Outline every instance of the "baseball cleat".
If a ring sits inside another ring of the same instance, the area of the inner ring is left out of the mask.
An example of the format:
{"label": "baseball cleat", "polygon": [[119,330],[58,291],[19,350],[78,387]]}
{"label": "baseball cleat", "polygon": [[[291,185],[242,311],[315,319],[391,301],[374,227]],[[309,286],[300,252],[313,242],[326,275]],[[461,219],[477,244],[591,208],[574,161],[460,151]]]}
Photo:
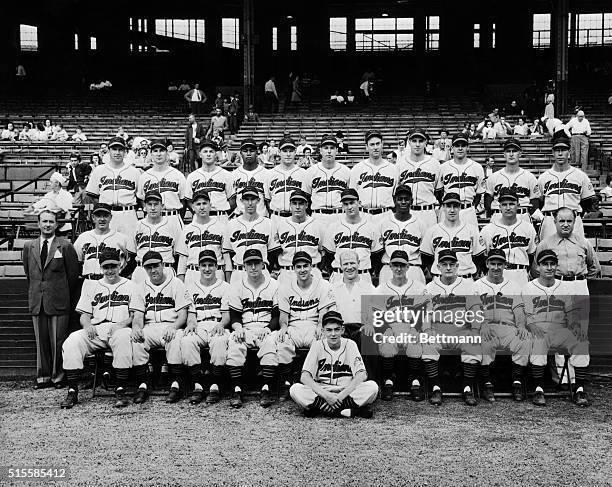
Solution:
{"label": "baseball cleat", "polygon": [[110,388],[110,383],[111,377],[110,372],[106,371],[102,374],[101,383],[102,387],[106,390],[109,390]]}
{"label": "baseball cleat", "polygon": [[230,406],[233,408],[241,408],[243,404],[242,393],[235,390],[230,401]]}
{"label": "baseball cleat", "polygon": [[368,404],[357,409],[356,411],[356,415],[360,417],[365,419],[369,419],[372,418],[373,414],[373,410],[372,406]]}
{"label": "baseball cleat", "polygon": [[464,391],[463,394],[463,399],[466,405],[471,406],[476,406],[477,402],[472,391],[471,390]]}
{"label": "baseball cleat", "polygon": [[285,402],[289,400],[290,398],[290,385],[286,383],[281,386],[279,396],[280,402]]}
{"label": "baseball cleat", "polygon": [[587,393],[583,391],[579,391],[574,394],[574,402],[577,406],[584,407],[588,407],[589,405],[589,401],[587,395]]}
{"label": "baseball cleat", "polygon": [[412,400],[416,402],[420,402],[424,400],[424,394],[422,389],[421,386],[417,385],[412,385],[410,391],[410,395]]}
{"label": "baseball cleat", "polygon": [[113,407],[118,408],[127,407],[129,404],[129,402],[125,395],[125,393],[123,390],[119,390],[115,392],[115,396],[116,400]]}
{"label": "baseball cleat", "polygon": [[196,404],[200,404],[204,399],[204,393],[202,389],[197,389],[199,390],[194,390],[189,399],[190,404],[194,405]]}
{"label": "baseball cleat", "polygon": [[69,390],[67,395],[64,401],[61,402],[60,407],[63,409],[69,409],[71,408],[78,403],[78,392],[74,390],[70,389],[72,390]]}
{"label": "baseball cleat", "polygon": [[519,383],[514,383],[512,389],[512,394],[514,401],[520,402],[524,400],[523,392],[522,389],[522,385]]}
{"label": "baseball cleat", "polygon": [[141,404],[145,402],[148,398],[149,394],[148,389],[144,388],[139,388],[134,396],[133,401],[136,404]]}
{"label": "baseball cleat", "polygon": [[260,406],[265,408],[269,407],[272,403],[272,399],[271,399],[269,390],[261,390],[260,397]]}
{"label": "baseball cleat", "polygon": [[391,384],[385,384],[382,389],[381,395],[381,399],[385,401],[391,401],[393,398],[393,385]]}
{"label": "baseball cleat", "polygon": [[181,396],[179,388],[175,387],[171,387],[166,399],[166,403],[175,403],[179,401]]}
{"label": "baseball cleat", "polygon": [[532,403],[537,406],[546,406],[546,402],[544,394],[542,391],[535,391],[535,392],[532,399]]}
{"label": "baseball cleat", "polygon": [[218,390],[210,390],[208,395],[206,399],[206,403],[209,404],[214,404],[219,402],[220,400],[220,394]]}
{"label": "baseball cleat", "polygon": [[307,406],[309,407],[304,408],[303,413],[305,417],[310,418],[316,417],[320,412],[316,407],[312,406]]}
{"label": "baseball cleat", "polygon": [[496,401],[494,393],[494,386],[491,384],[485,384],[482,395],[483,399],[487,401],[492,403]]}
{"label": "baseball cleat", "polygon": [[439,406],[442,404],[443,396],[441,390],[438,389],[433,391],[429,399],[430,404],[435,406]]}

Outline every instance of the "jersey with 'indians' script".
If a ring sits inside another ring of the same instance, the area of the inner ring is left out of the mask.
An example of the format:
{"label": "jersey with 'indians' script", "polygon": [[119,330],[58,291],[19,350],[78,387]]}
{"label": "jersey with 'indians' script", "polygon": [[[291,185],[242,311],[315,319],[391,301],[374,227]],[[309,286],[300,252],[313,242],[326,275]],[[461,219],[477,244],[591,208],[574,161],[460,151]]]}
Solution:
{"label": "jersey with 'indians' script", "polygon": [[132,248],[130,250],[137,254],[137,260],[141,261],[144,256],[149,250],[156,251],[160,253],[165,263],[174,263],[174,258],[173,254],[176,246],[178,237],[181,233],[181,229],[176,222],[176,219],[169,219],[164,216],[158,224],[150,223],[146,218],[139,221],[137,225]]}
{"label": "jersey with 'indians' script", "polygon": [[549,287],[542,285],[537,278],[526,284],[522,290],[522,297],[524,302],[527,324],[536,324],[543,327],[565,327],[571,310],[571,301],[570,296],[574,291],[562,281],[555,279],[554,284]]}
{"label": "jersey with 'indians' script", "polygon": [[99,197],[99,202],[114,205],[131,206],[136,204],[136,192],[140,175],[140,171],[133,166],[128,166],[124,165],[118,169],[113,168],[108,164],[102,164],[95,168],[91,174],[86,188],[86,192],[95,197]]}
{"label": "jersey with 'indians' script", "polygon": [[437,204],[437,200],[434,193],[440,176],[440,170],[441,166],[439,161],[430,156],[419,162],[412,161],[409,156],[405,156],[397,165],[399,173],[399,184],[410,187],[412,192],[413,205],[418,206]]}
{"label": "jersey with 'indians' script", "polygon": [[286,170],[282,164],[273,168],[268,171],[268,192],[270,199],[270,209],[277,211],[284,211],[289,212],[290,208],[289,199],[294,190],[303,189],[306,172],[303,168],[297,166],[290,169]]}
{"label": "jersey with 'indians' script", "polygon": [[369,220],[362,220],[357,223],[348,223],[344,218],[340,218],[334,226],[325,232],[323,246],[326,251],[331,253],[335,253],[335,257],[332,266],[336,269],[340,269],[340,257],[342,253],[348,250],[352,250],[356,252],[359,258],[359,270],[367,270],[371,268],[371,254],[380,251],[382,248],[380,241],[379,229]]}
{"label": "jersey with 'indians' script", "polygon": [[251,248],[259,250],[262,254],[264,262],[268,261],[268,250],[274,250],[272,234],[272,225],[270,219],[261,217],[253,221],[247,221],[242,216],[233,219],[228,222],[223,242],[223,251],[234,253],[233,260],[234,265],[242,265],[245,251]]}
{"label": "jersey with 'indians' script", "polygon": [[476,281],[476,287],[480,296],[483,312],[487,323],[500,323],[512,326],[516,325],[516,317],[515,313],[518,308],[524,307],[523,300],[521,294],[521,287],[517,284],[505,278],[501,283],[491,283],[486,276]]}
{"label": "jersey with 'indians' script", "polygon": [[301,251],[307,252],[311,257],[313,261],[313,265],[317,265],[321,260],[320,248],[322,244],[321,239],[321,229],[319,223],[312,217],[308,217],[303,223],[298,223],[292,220],[292,217],[288,217],[279,219],[276,224],[274,239],[274,247],[283,249],[279,257],[279,265],[284,266],[291,266],[293,258],[296,252]]}
{"label": "jersey with 'indians' script", "polygon": [[[428,306],[433,313],[428,314],[432,324],[436,323],[440,324],[453,326],[458,329],[478,329],[481,323],[475,318],[471,323],[466,319],[462,326],[454,320],[450,321],[446,321],[447,312],[454,313],[470,310],[474,312],[480,310],[481,306],[477,288],[475,283],[472,279],[457,277],[455,281],[451,284],[444,284],[439,277],[434,277],[434,279],[426,285],[426,292],[429,296]],[[437,311],[442,313],[435,313]]]}
{"label": "jersey with 'indians' script", "polygon": [[551,211],[555,211],[562,207],[566,207],[576,211],[581,211],[580,202],[587,199],[592,198],[595,194],[592,183],[587,175],[581,170],[575,167],[571,167],[565,171],[559,172],[549,169],[542,173],[538,179],[538,184],[541,194],[544,198],[544,204],[542,211],[546,212]]}
{"label": "jersey with 'indians' script", "polygon": [[508,188],[516,192],[519,199],[519,206],[525,208],[531,207],[530,200],[540,198],[540,189],[537,183],[536,177],[530,172],[521,168],[515,173],[510,173],[504,168],[493,173],[486,181],[486,192],[494,198],[491,207],[494,210],[499,210],[500,206],[498,200],[499,194],[502,188]]}
{"label": "jersey with 'indians' script", "polygon": [[272,317],[273,308],[278,308],[278,286],[277,281],[267,276],[259,287],[255,288],[250,284],[246,276],[230,285],[228,294],[229,298],[229,309],[242,314],[242,325],[246,328],[256,328],[266,326],[269,324]]}
{"label": "jersey with 'indians' script", "polygon": [[219,265],[223,263],[222,254],[222,247],[225,230],[227,225],[219,220],[215,219],[206,224],[200,224],[195,221],[193,221],[184,228],[176,246],[176,253],[187,257],[186,265],[197,265],[199,260],[199,255],[202,250],[213,250],[217,258],[217,262]]}
{"label": "jersey with 'indians' script", "polygon": [[365,372],[365,367],[360,353],[355,342],[349,339],[341,338],[339,348],[335,350],[330,348],[325,338],[324,339],[313,342],[304,362],[302,370],[309,373],[315,381],[325,385],[331,385],[344,387],[348,385],[356,374],[360,372]]}
{"label": "jersey with 'indians' script", "polygon": [[141,175],[138,185],[137,197],[143,201],[146,193],[150,191],[157,191],[161,194],[164,207],[167,210],[176,210],[184,208],[182,200],[185,198],[186,180],[183,174],[175,168],[171,167],[163,172],[159,172],[151,168]]}
{"label": "jersey with 'indians' script", "polygon": [[125,235],[114,230],[104,234],[97,234],[93,229],[80,234],[74,244],[74,247],[78,257],[79,261],[83,263],[83,275],[96,274],[103,274],[99,262],[99,256],[105,249],[113,249],[120,253],[124,259],[127,257],[128,248],[130,248],[129,238]]}
{"label": "jersey with 'indians' script", "polygon": [[279,310],[289,315],[289,326],[297,326],[304,323],[312,325],[318,325],[322,316],[327,309],[335,305],[335,299],[329,285],[329,283],[321,278],[314,277],[311,284],[306,290],[299,287],[296,277],[291,278],[291,284],[280,289],[278,295]]}
{"label": "jersey with 'indians' script", "polygon": [[381,242],[385,251],[382,258],[383,264],[389,264],[391,254],[397,250],[404,250],[408,255],[410,264],[421,265],[420,248],[423,236],[426,232],[426,227],[422,220],[418,219],[413,215],[406,221],[398,221],[393,214],[390,214],[382,220],[380,228]]}
{"label": "jersey with 'indians' script", "polygon": [[75,310],[81,314],[91,314],[91,324],[95,325],[106,322],[118,323],[129,318],[130,301],[134,292],[135,286],[132,281],[121,277],[118,282],[114,284],[109,284],[103,279],[96,282],[94,286],[88,287],[86,292],[81,295]]}
{"label": "jersey with 'indians' script", "polygon": [[230,210],[229,199],[233,194],[233,177],[230,172],[222,168],[216,167],[214,171],[210,172],[206,171],[202,168],[197,169],[188,175],[186,185],[185,197],[191,201],[193,198],[193,194],[203,191],[207,192],[210,198],[211,210],[218,211],[225,211]]}
{"label": "jersey with 'indians' script", "polygon": [[484,193],[484,172],[480,164],[468,158],[464,164],[458,164],[452,159],[442,164],[440,170],[440,176],[436,189],[444,188],[444,193],[457,193],[464,204],[470,204],[473,202],[475,195]]}
{"label": "jersey with 'indians' script", "polygon": [[237,206],[236,210],[238,215],[244,213],[244,205],[241,200],[241,193],[244,188],[248,186],[255,187],[259,193],[260,199],[257,207],[257,211],[260,216],[267,216],[267,209],[264,201],[270,199],[268,179],[269,171],[261,166],[257,166],[255,170],[251,171],[247,171],[242,166],[235,169],[232,173],[233,178],[232,191],[232,196],[236,196],[236,202]]}
{"label": "jersey with 'indians' script", "polygon": [[351,173],[349,168],[342,164],[336,163],[334,167],[330,169],[325,168],[321,162],[306,170],[306,175],[304,181],[304,191],[311,193],[311,205],[312,209],[339,209],[343,206],[340,201],[341,192],[348,187]]}
{"label": "jersey with 'indians' script", "polygon": [[221,321],[222,313],[229,312],[228,296],[229,288],[229,284],[224,281],[218,280],[210,286],[206,286],[199,281],[195,281],[188,286],[188,290],[192,300],[192,304],[189,309],[189,313],[195,313],[197,322],[216,321]]}
{"label": "jersey with 'indians' script", "polygon": [[150,323],[158,323],[173,324],[178,317],[178,312],[191,306],[191,297],[183,282],[168,272],[165,281],[158,285],[154,285],[148,278],[140,285],[136,289],[131,303],[130,304],[130,309],[144,313],[145,326]]}
{"label": "jersey with 'indians' script", "polygon": [[[409,310],[413,310],[415,313],[420,309],[425,307],[428,297],[425,292],[425,285],[417,281],[408,280],[406,284],[402,286],[396,286],[390,281],[380,284],[375,290],[374,307],[379,311]],[[411,325],[417,325],[416,323],[412,323],[407,320],[405,323]],[[385,329],[378,329],[379,333]]]}
{"label": "jersey with 'indians' script", "polygon": [[399,178],[398,170],[396,166],[387,161],[382,162],[380,165],[373,165],[367,160],[363,160],[352,168],[349,187],[356,189],[362,206],[366,208],[394,208],[393,194]]}
{"label": "jersey with 'indians' script", "polygon": [[518,220],[515,224],[507,226],[500,221],[487,224],[481,231],[481,235],[488,252],[492,249],[502,249],[506,254],[507,262],[511,264],[529,265],[529,255],[535,254],[537,245],[537,234],[532,224],[523,220]]}

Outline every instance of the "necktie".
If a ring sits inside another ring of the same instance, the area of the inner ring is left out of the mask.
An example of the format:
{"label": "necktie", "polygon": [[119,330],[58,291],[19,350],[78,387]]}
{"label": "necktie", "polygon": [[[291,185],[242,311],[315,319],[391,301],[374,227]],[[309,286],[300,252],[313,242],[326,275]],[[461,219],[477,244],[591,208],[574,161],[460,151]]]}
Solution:
{"label": "necktie", "polygon": [[41,264],[44,269],[44,267],[47,259],[48,251],[48,240],[44,239],[40,256],[41,258]]}

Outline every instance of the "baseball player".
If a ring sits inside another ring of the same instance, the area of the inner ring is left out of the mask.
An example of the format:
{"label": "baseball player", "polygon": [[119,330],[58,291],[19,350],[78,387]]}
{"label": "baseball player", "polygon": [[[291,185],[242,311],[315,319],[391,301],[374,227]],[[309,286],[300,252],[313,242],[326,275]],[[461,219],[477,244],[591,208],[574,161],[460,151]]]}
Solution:
{"label": "baseball player", "polygon": [[297,165],[295,159],[296,146],[293,140],[289,137],[285,137],[280,142],[279,146],[281,157],[281,164],[270,169],[268,173],[268,189],[270,200],[269,206],[273,223],[277,224],[280,218],[291,217],[290,198],[291,194],[296,190],[303,189],[306,174],[305,170]]}
{"label": "baseball player", "polygon": [[490,365],[495,359],[496,351],[502,349],[509,350],[512,354],[512,393],[515,401],[522,401],[525,370],[528,362],[531,349],[531,341],[525,326],[525,318],[524,305],[521,295],[523,284],[508,278],[504,275],[504,268],[507,263],[506,253],[501,249],[493,249],[489,250],[486,263],[488,268],[487,275],[476,282],[476,287],[480,296],[484,317],[480,330],[482,341],[483,354],[480,371],[480,378],[483,384],[482,398],[490,402],[495,402],[494,387],[490,379]]}
{"label": "baseball player", "polygon": [[371,418],[373,414],[371,406],[378,396],[378,385],[373,380],[368,380],[363,361],[356,344],[350,339],[342,338],[344,330],[342,318],[338,312],[329,311],[322,317],[323,338],[313,343],[303,365],[300,383],[293,384],[290,389],[291,398],[303,409],[305,417],[313,417],[321,413],[336,416]]}
{"label": "baseball player", "polygon": [[194,218],[191,223],[184,228],[176,246],[176,252],[179,256],[177,275],[188,287],[194,282],[200,279],[201,272],[199,258],[200,253],[204,250],[211,250],[215,253],[218,266],[216,273],[217,279],[226,280],[225,270],[228,269],[227,274],[229,281],[231,262],[228,254],[222,253],[224,236],[227,225],[222,219],[210,217],[211,200],[209,191],[201,191],[192,195],[192,207],[194,214]]}
{"label": "baseball player", "polygon": [[306,213],[310,200],[309,195],[301,190],[297,190],[292,193],[290,200],[292,216],[287,218],[278,218],[276,224],[273,229],[274,233],[274,243],[275,251],[270,253],[270,259],[274,268],[280,268],[279,281],[279,287],[294,281],[293,256],[300,251],[305,252],[311,256],[313,276],[321,277],[321,273],[317,266],[320,264],[322,247],[321,228],[320,223]]}
{"label": "baseball player", "polygon": [[128,250],[136,253],[136,260],[137,266],[131,278],[138,283],[143,283],[146,274],[142,262],[146,253],[151,250],[159,252],[163,257],[163,266],[167,268],[168,272],[175,276],[174,267],[174,253],[182,230],[174,220],[170,220],[162,215],[163,208],[162,197],[158,191],[150,191],[144,196],[146,217],[138,222],[133,240]]}
{"label": "baseball player", "polygon": [[263,273],[263,254],[258,248],[248,248],[243,257],[246,273],[241,274],[240,278],[231,284],[228,292],[229,298],[230,320],[232,331],[229,339],[227,353],[227,362],[233,387],[233,395],[229,405],[234,408],[240,408],[243,402],[241,381],[248,348],[257,348],[263,377],[263,384],[260,394],[260,406],[269,407],[272,402],[269,389],[278,367],[277,340],[278,331],[272,332],[272,329],[277,327],[279,318],[278,303],[278,286],[276,281]]}
{"label": "baseball player", "polygon": [[[272,234],[272,225],[270,219],[260,216],[257,210],[259,206],[260,194],[257,188],[249,186],[244,188],[241,195],[241,203],[244,208],[244,214],[234,219],[230,220],[223,241],[223,251],[230,254],[232,258],[233,269],[230,282],[232,283],[240,280],[243,276],[244,266],[243,257],[245,252],[250,248],[258,249],[264,258],[264,263],[268,261],[268,252],[275,249]],[[268,271],[264,271],[267,276]]]}
{"label": "baseball player", "polygon": [[[422,328],[435,342],[425,341],[422,345],[422,358],[432,391],[429,400],[432,405],[442,405],[442,393],[438,376],[438,362],[441,350],[460,349],[463,374],[463,401],[470,406],[475,406],[477,403],[473,393],[473,383],[482,359],[479,330],[480,324],[477,313],[481,307],[476,284],[473,280],[459,277],[457,273],[460,265],[455,250],[445,248],[439,252],[437,263],[440,274],[427,284],[426,291],[429,296],[428,312]],[[466,310],[474,313],[473,319],[469,319]]]}
{"label": "baseball player", "polygon": [[540,196],[543,200],[542,212],[544,216],[540,230],[540,240],[544,240],[550,235],[555,233],[554,212],[563,207],[568,207],[576,213],[575,232],[584,237],[584,229],[580,215],[582,209],[588,210],[593,200],[596,196],[590,178],[580,169],[569,164],[569,152],[570,144],[569,140],[563,131],[558,131],[553,137],[552,146],[554,161],[552,168],[545,171],[539,176],[538,181]]}
{"label": "baseball player", "polygon": [[393,193],[398,183],[399,175],[397,167],[383,157],[383,138],[381,132],[377,130],[371,130],[366,133],[365,142],[369,157],[355,165],[351,170],[349,187],[357,190],[358,196],[363,208],[364,213],[369,215],[368,219],[374,220],[375,224],[379,225],[383,215],[391,211],[393,207]]}
{"label": "baseball player", "polygon": [[111,223],[111,228],[133,238],[138,220],[136,213],[136,192],[140,176],[140,172],[137,168],[124,164],[124,157],[127,149],[124,139],[120,137],[114,137],[108,142],[110,158],[108,163],[99,165],[92,171],[86,189],[87,194],[96,201],[110,205],[113,217]]}
{"label": "baseball player", "polygon": [[230,320],[228,300],[229,284],[217,278],[218,256],[214,250],[203,249],[200,253],[198,258],[200,273],[200,279],[192,282],[187,286],[188,291],[193,303],[188,312],[186,327],[181,342],[181,354],[183,364],[187,366],[191,375],[194,390],[190,398],[190,404],[199,404],[204,398],[205,394],[202,386],[204,377],[201,364],[201,346],[209,345],[212,380],[206,401],[209,405],[220,401],[219,385],[222,379],[227,353]]}
{"label": "baseball player", "polygon": [[439,204],[435,194],[440,176],[440,162],[425,152],[429,138],[425,130],[416,127],[408,133],[407,141],[410,147],[410,152],[405,154],[398,162],[399,184],[409,187],[412,193],[411,213],[417,217],[427,228],[434,226],[437,222],[436,208]]}
{"label": "baseball player", "polygon": [[[207,140],[202,143],[200,151],[200,156],[202,160],[202,166],[189,174],[187,178],[185,196],[192,208],[192,213],[197,213],[193,207],[194,201],[193,196],[197,193],[208,192],[210,199],[210,207],[209,216],[215,219],[219,219],[223,223],[227,223],[229,215],[235,210],[236,204],[235,199],[231,199],[233,192],[233,182],[234,178],[230,172],[216,165],[217,159],[216,144],[209,140]],[[246,139],[241,146],[241,150],[254,149],[254,143]]]}
{"label": "baseball player", "polygon": [[363,217],[359,209],[360,205],[359,196],[355,188],[350,188],[343,191],[341,195],[341,201],[343,206],[344,214],[334,227],[325,232],[323,247],[325,251],[326,268],[332,267],[333,273],[330,277],[330,283],[340,280],[342,276],[340,269],[340,255],[347,250],[355,250],[359,257],[359,272],[364,279],[371,281],[370,271],[377,272],[380,267],[380,262],[382,251],[379,229],[372,221]]}
{"label": "baseball player", "polygon": [[313,215],[321,224],[322,230],[334,224],[342,212],[342,205],[340,201],[341,192],[348,187],[350,179],[350,168],[336,161],[338,150],[338,144],[336,138],[330,135],[324,135],[321,140],[320,149],[321,161],[307,169],[304,181],[304,191],[310,194],[312,202],[311,207]]}
{"label": "baseball player", "polygon": [[520,219],[531,223],[531,214],[539,208],[540,189],[535,176],[529,171],[519,166],[522,149],[521,142],[514,138],[506,140],[504,144],[504,155],[506,162],[505,167],[489,176],[486,181],[486,191],[484,197],[484,203],[488,218],[500,219],[501,215],[499,200],[500,191],[504,188],[513,189],[518,197],[519,206],[517,210]]}
{"label": "baseball player", "polygon": [[84,358],[98,350],[111,349],[113,356],[112,364],[115,369],[117,382],[115,407],[124,407],[129,404],[125,396],[125,389],[132,364],[132,347],[130,342],[133,314],[130,310],[130,301],[135,288],[133,283],[119,275],[121,259],[118,251],[110,247],[101,251],[97,259],[104,276],[82,292],[75,310],[81,315],[80,320],[83,329],[71,333],[62,346],[63,367],[66,372],[68,384],[68,393],[66,399],[61,403],[61,407],[68,409],[78,403],[78,382],[82,372]]}
{"label": "baseball player", "polygon": [[482,229],[481,235],[487,250],[500,249],[506,253],[506,269],[504,273],[508,279],[521,286],[527,283],[529,279],[528,273],[536,250],[537,240],[537,234],[529,220],[518,219],[517,212],[519,197],[513,189],[504,187],[499,192],[498,201],[501,211],[501,219],[493,220]]}
{"label": "baseball player", "polygon": [[400,185],[396,190],[394,197],[395,211],[382,220],[380,229],[381,241],[384,251],[382,258],[383,266],[380,273],[379,282],[384,283],[391,279],[392,273],[389,264],[392,253],[397,250],[405,251],[409,257],[408,270],[408,279],[418,281],[425,285],[425,278],[421,266],[422,264],[420,250],[422,239],[428,227],[424,225],[424,220],[411,213],[412,192],[409,186]]}
{"label": "baseball player", "polygon": [[295,348],[310,348],[315,339],[319,337],[322,320],[322,316],[329,310],[335,308],[335,299],[328,283],[319,276],[313,277],[313,264],[312,257],[306,252],[298,250],[293,257],[294,277],[283,286],[279,286],[278,299],[280,315],[279,320],[280,328],[277,338],[277,346],[281,384],[281,397],[284,401],[289,398],[289,388],[292,375],[292,363],[296,355]]}
{"label": "baseball player", "polygon": [[191,297],[183,282],[165,269],[162,255],[156,251],[148,251],[143,257],[142,264],[147,274],[147,279],[141,284],[137,286],[129,308],[135,312],[132,328],[132,364],[136,381],[139,386],[133,400],[137,404],[145,402],[148,397],[148,372],[149,350],[154,347],[161,347],[165,348],[171,382],[170,390],[165,402],[172,403],[177,402],[181,395],[179,388],[182,361],[181,348],[183,333],[187,318],[188,309],[192,306]]}
{"label": "baseball player", "polygon": [[[438,200],[442,201],[442,195],[449,193],[456,193],[460,199],[460,210],[459,217],[462,222],[478,227],[476,208],[480,201],[481,195],[485,192],[484,183],[484,172],[482,166],[468,157],[468,137],[461,133],[453,136],[452,143],[453,158],[443,163],[440,169],[440,177],[436,188]],[[443,219],[441,214],[439,220]]]}
{"label": "baseball player", "polygon": [[426,268],[431,268],[432,275],[440,275],[440,269],[438,265],[439,253],[443,250],[453,250],[459,262],[458,273],[459,277],[475,278],[478,270],[484,267],[485,248],[483,239],[479,235],[477,228],[460,219],[461,209],[461,201],[458,193],[446,193],[443,198],[442,203],[444,209],[442,221],[426,231],[421,243],[420,252]]}
{"label": "baseball player", "polygon": [[574,403],[585,408],[589,403],[584,387],[589,365],[588,342],[585,329],[581,325],[579,315],[573,311],[572,289],[566,287],[568,283],[555,278],[558,265],[558,257],[553,250],[546,249],[537,253],[536,258],[539,273],[539,277],[525,285],[522,292],[527,320],[527,327],[533,335],[532,351],[529,359],[532,366],[532,374],[535,387],[535,392],[532,400],[535,405],[542,406],[546,405],[543,387],[544,373],[549,348],[563,348],[570,353],[569,363],[574,367],[576,391],[574,395]]}
{"label": "baseball player", "polygon": [[[395,250],[390,257],[389,263],[392,275],[390,280],[382,282],[374,293],[382,298],[382,302],[377,299],[375,307],[385,312],[389,311],[409,309],[416,311],[423,308],[426,300],[425,293],[425,284],[419,281],[411,279],[407,276],[409,268],[409,256],[404,250]],[[422,401],[424,397],[419,379],[421,366],[420,360],[422,352],[420,344],[405,343],[394,341],[383,341],[379,345],[379,350],[381,357],[383,386],[381,395],[381,399],[388,401],[392,400],[394,388],[394,372],[395,360],[401,345],[405,350],[408,359],[409,379],[411,386],[411,396],[414,401]],[[371,335],[375,332],[388,336],[400,337],[404,334],[410,334],[416,337],[416,326],[421,323],[409,322],[394,322],[385,324],[375,330],[373,326],[364,328],[364,334]]]}
{"label": "baseball player", "polygon": [[247,186],[256,188],[259,198],[257,213],[261,216],[266,218],[269,214],[269,203],[270,199],[268,177],[269,171],[258,164],[257,157],[256,142],[251,138],[243,140],[241,144],[241,155],[243,162],[242,166],[236,168],[232,173],[233,178],[232,189],[232,193],[229,201],[231,206],[235,209],[233,215],[235,217],[244,213],[245,209],[240,195]]}
{"label": "baseball player", "polygon": [[151,155],[153,166],[142,174],[138,183],[137,196],[139,200],[144,200],[144,195],[151,191],[158,191],[161,195],[164,208],[162,212],[162,216],[166,217],[176,226],[182,229],[183,225],[182,214],[184,206],[185,193],[186,189],[186,180],[184,175],[177,169],[171,166],[168,157],[166,142],[160,139],[153,139],[150,144]]}

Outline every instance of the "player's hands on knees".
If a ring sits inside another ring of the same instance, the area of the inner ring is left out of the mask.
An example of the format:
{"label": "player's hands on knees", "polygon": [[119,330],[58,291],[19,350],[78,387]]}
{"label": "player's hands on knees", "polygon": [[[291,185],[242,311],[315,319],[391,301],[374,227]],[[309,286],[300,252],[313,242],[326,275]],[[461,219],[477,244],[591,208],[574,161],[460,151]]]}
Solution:
{"label": "player's hands on knees", "polygon": [[517,335],[521,340],[525,340],[528,339],[529,335],[529,333],[527,329],[523,326],[519,326],[517,329]]}
{"label": "player's hands on knees", "polygon": [[282,343],[287,339],[289,338],[288,333],[288,327],[286,326],[281,326],[277,336],[277,342]]}
{"label": "player's hands on knees", "polygon": [[572,331],[576,337],[579,341],[587,341],[587,333],[579,326],[575,326]]}
{"label": "player's hands on knees", "polygon": [[322,326],[318,325],[315,330],[315,340],[318,340],[322,338],[323,336]]}
{"label": "player's hands on knees", "polygon": [[188,319],[187,322],[185,329],[185,334],[195,333],[196,331],[197,324],[196,320],[194,320]]}
{"label": "player's hands on knees", "polygon": [[117,323],[111,323],[111,324],[108,329],[107,337],[110,339],[115,331],[119,328],[119,327]]}
{"label": "player's hands on knees", "polygon": [[242,328],[235,330],[233,336],[235,341],[239,343],[245,341],[245,330]]}
{"label": "player's hands on knees", "polygon": [[364,335],[369,337],[373,336],[373,335],[375,331],[374,326],[371,324],[366,324],[362,326],[360,330]]}
{"label": "player's hands on knees", "polygon": [[164,341],[169,342],[174,338],[176,331],[174,328],[169,326],[169,327],[166,328],[163,337]]}
{"label": "player's hands on knees", "polygon": [[529,331],[533,334],[535,338],[543,338],[545,335],[544,331],[536,325],[534,324],[530,324],[532,325],[528,325],[528,327]]}
{"label": "player's hands on knees", "polygon": [[259,341],[263,341],[268,334],[270,334],[271,330],[266,326],[263,326],[257,333],[257,338]]}
{"label": "player's hands on knees", "polygon": [[217,335],[221,336],[224,334],[225,330],[225,329],[221,323],[219,323],[215,325],[211,331],[211,335]]}
{"label": "player's hands on knees", "polygon": [[93,340],[98,337],[96,329],[94,325],[91,325],[85,329],[86,333],[89,340]]}
{"label": "player's hands on knees", "polygon": [[144,342],[144,337],[142,329],[138,328],[132,328],[131,337],[132,341],[137,343],[141,343]]}
{"label": "player's hands on knees", "polygon": [[488,323],[482,323],[481,327],[480,328],[480,334],[483,339],[487,341],[490,341],[493,337],[492,329]]}

